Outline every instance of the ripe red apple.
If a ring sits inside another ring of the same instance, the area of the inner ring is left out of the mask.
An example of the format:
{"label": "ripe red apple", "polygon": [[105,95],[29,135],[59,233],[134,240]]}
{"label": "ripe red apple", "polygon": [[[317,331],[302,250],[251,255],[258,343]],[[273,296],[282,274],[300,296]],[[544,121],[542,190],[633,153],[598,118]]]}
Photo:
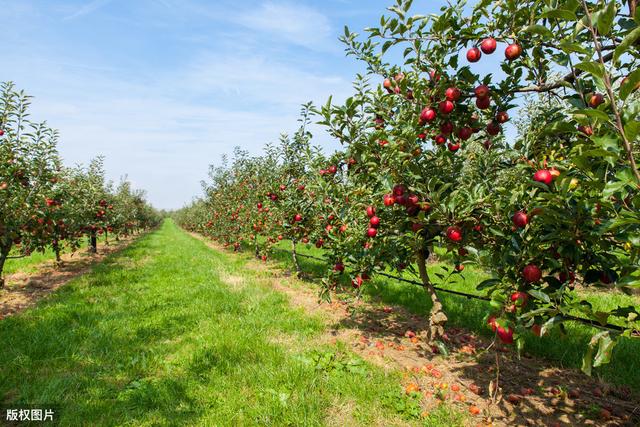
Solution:
{"label": "ripe red apple", "polygon": [[514,333],[513,329],[510,325],[509,327],[505,329],[505,328],[499,325],[498,325],[496,329],[496,332],[500,340],[505,344],[512,344],[513,342],[513,333]]}
{"label": "ripe red apple", "polygon": [[279,186],[280,191],[284,191],[286,190],[286,186],[283,184]]}
{"label": "ripe red apple", "polygon": [[525,281],[529,283],[533,283],[538,281],[542,278],[542,273],[540,269],[537,265],[533,264],[528,264],[530,265],[525,266],[522,272],[523,277]]}
{"label": "ripe red apple", "polygon": [[501,127],[498,123],[494,121],[490,121],[487,125],[486,130],[489,135],[494,136],[498,135],[501,131]]}
{"label": "ripe red apple", "polygon": [[496,120],[497,122],[502,124],[508,121],[509,120],[509,116],[507,112],[501,111],[496,114]]}
{"label": "ripe red apple", "polygon": [[426,139],[426,135],[425,133],[422,133],[418,134],[417,138],[421,140],[422,140]]}
{"label": "ripe red apple", "polygon": [[[379,226],[380,222],[380,218],[376,216],[372,216],[370,219],[370,224],[372,228],[376,228]],[[372,235],[371,237],[373,237]]]}
{"label": "ripe red apple", "polygon": [[393,195],[389,194],[388,194],[383,197],[383,201],[385,206],[391,206],[395,203],[395,199]]}
{"label": "ripe red apple", "polygon": [[484,97],[476,98],[476,99],[475,103],[478,109],[484,110],[489,109],[491,105],[491,98],[487,96],[488,97]]}
{"label": "ripe red apple", "polygon": [[459,272],[462,272],[464,269],[464,265],[462,264],[458,264],[455,266],[455,270]]}
{"label": "ripe red apple", "polygon": [[518,211],[513,215],[512,220],[514,225],[519,228],[524,228],[528,223],[528,217],[526,213],[522,211]]}
{"label": "ripe red apple", "polygon": [[443,134],[439,134],[434,138],[434,142],[438,145],[441,145],[445,143],[447,141],[447,137]]}
{"label": "ripe red apple", "polygon": [[537,324],[533,324],[531,328],[531,330],[533,333],[535,335],[539,337],[541,336],[541,325]]}
{"label": "ripe red apple", "polygon": [[512,294],[510,298],[511,300],[516,306],[521,307],[525,306],[527,304],[529,296],[526,293],[518,291],[513,293]]}
{"label": "ripe red apple", "polygon": [[304,185],[300,185],[297,187],[298,191],[303,191],[305,190],[305,186]]}
{"label": "ripe red apple", "polygon": [[491,54],[495,51],[497,47],[497,43],[495,39],[491,37],[488,37],[481,42],[481,49],[483,53],[487,54]]}
{"label": "ripe red apple", "polygon": [[335,174],[337,171],[337,166],[333,165],[332,165],[326,170],[331,174]]}
{"label": "ripe red apple", "polygon": [[460,97],[461,96],[461,92],[458,88],[454,87],[448,87],[445,92],[445,96],[448,100],[453,102],[457,101]]}
{"label": "ripe red apple", "polygon": [[461,145],[460,143],[455,143],[455,144],[450,142],[450,143],[447,144],[449,151],[454,152],[458,151],[460,149]]}
{"label": "ripe red apple", "polygon": [[318,248],[322,247],[324,243],[323,239],[318,239],[316,242],[315,246]]}
{"label": "ripe red apple", "polygon": [[371,238],[375,237],[377,234],[377,229],[372,227],[370,227],[367,231],[367,236]]}
{"label": "ripe red apple", "polygon": [[487,325],[491,328],[493,332],[495,332],[497,327],[496,320],[496,316],[494,315],[490,315],[487,320]]}
{"label": "ripe red apple", "polygon": [[437,115],[436,112],[433,108],[427,107],[425,107],[422,111],[420,115],[420,120],[424,121],[425,122],[429,122],[434,121]]}
{"label": "ripe red apple", "polygon": [[473,130],[469,127],[464,127],[460,129],[459,129],[457,133],[457,135],[460,139],[464,140],[468,140],[472,135],[473,134]]}
{"label": "ripe red apple", "polygon": [[553,177],[549,170],[545,169],[541,169],[541,170],[536,171],[533,178],[535,181],[545,183],[546,185],[550,185],[553,180]]}
{"label": "ripe red apple", "polygon": [[419,201],[419,197],[415,194],[410,194],[407,198],[407,203],[410,205],[417,205]]}
{"label": "ripe red apple", "polygon": [[298,222],[302,221],[302,215],[300,214],[296,214],[294,217],[294,221]]}
{"label": "ripe red apple", "polygon": [[516,59],[521,56],[522,52],[522,48],[519,44],[515,43],[507,46],[505,50],[505,56],[507,60],[511,61]]}
{"label": "ripe red apple", "polygon": [[366,209],[366,213],[368,217],[373,217],[375,214],[375,207],[373,206],[367,206]]}
{"label": "ripe red apple", "polygon": [[446,135],[452,133],[454,129],[454,127],[453,123],[449,122],[445,122],[441,124],[440,129],[441,132]]}
{"label": "ripe red apple", "polygon": [[439,103],[439,110],[442,114],[446,115],[451,113],[454,109],[455,108],[455,104],[448,100],[446,100]]}
{"label": "ripe red apple", "polygon": [[334,267],[334,271],[339,272],[343,272],[345,268],[343,263],[339,262],[337,263],[336,263]]}
{"label": "ripe red apple", "polygon": [[378,144],[383,147],[389,143],[387,140],[382,139],[378,141]]}
{"label": "ripe red apple", "polygon": [[482,55],[480,50],[476,47],[472,47],[467,51],[466,56],[467,60],[470,62],[474,63],[479,61]]}
{"label": "ripe red apple", "polygon": [[361,287],[364,281],[362,277],[361,276],[357,276],[352,282],[352,286],[357,289]]}
{"label": "ripe red apple", "polygon": [[386,89],[390,89],[392,87],[392,83],[391,79],[387,78],[383,80],[383,87]]}
{"label": "ripe red apple", "polygon": [[451,241],[458,242],[462,240],[462,231],[459,227],[455,226],[451,226],[447,228],[446,233],[447,238],[451,240]]}
{"label": "ripe red apple", "polygon": [[398,184],[393,187],[393,195],[397,196],[401,196],[402,195],[406,192],[406,188],[405,186],[401,184]]}
{"label": "ripe red apple", "polygon": [[593,134],[593,130],[591,126],[587,125],[579,125],[577,129],[580,132],[587,136],[592,136]]}
{"label": "ripe red apple", "polygon": [[559,274],[559,279],[561,283],[567,283],[571,284],[575,282],[575,275],[573,272],[569,271],[568,273],[564,271]]}
{"label": "ripe red apple", "polygon": [[474,91],[475,94],[477,98],[481,98],[488,97],[490,93],[490,88],[486,85],[482,84],[482,85],[477,86]]}
{"label": "ripe red apple", "polygon": [[2,129],[0,129],[0,137],[4,135],[4,130]]}
{"label": "ripe red apple", "polygon": [[593,93],[589,98],[588,103],[589,101],[589,106],[593,108],[596,108],[604,102],[604,98],[602,94],[598,93]]}

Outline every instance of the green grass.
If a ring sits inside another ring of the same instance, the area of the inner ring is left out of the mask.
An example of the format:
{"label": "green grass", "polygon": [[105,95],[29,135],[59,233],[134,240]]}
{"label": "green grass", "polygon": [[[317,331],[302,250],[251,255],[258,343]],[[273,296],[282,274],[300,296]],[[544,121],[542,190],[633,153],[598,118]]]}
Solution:
{"label": "green grass", "polygon": [[[55,405],[61,408],[61,425],[277,425],[356,425],[401,423],[450,426],[463,424],[465,418],[452,407],[443,405],[426,420],[410,419],[408,413],[398,413],[396,403],[408,399],[401,393],[401,373],[385,372],[362,361],[343,347],[318,344],[325,327],[322,321],[290,306],[285,295],[273,290],[261,280],[262,273],[246,268],[246,258],[217,252],[178,229],[168,220],[159,230],[144,237],[94,267],[91,273],[76,279],[27,312],[0,321],[0,401],[6,406],[25,404]],[[328,354],[333,363],[319,363],[320,356]]]}
{"label": "green grass", "polygon": [[[559,366],[579,369],[590,339],[595,329],[583,324],[565,322],[567,335],[563,335],[557,330],[540,338],[530,334],[526,335],[525,352],[546,359]],[[430,310],[431,304],[422,288],[379,276],[377,276],[362,289],[366,299],[405,307],[415,314],[426,314]],[[640,391],[640,339],[632,339],[622,338],[614,349],[611,363],[595,369],[593,375],[613,384],[629,386],[636,391]],[[483,318],[491,311],[487,302],[439,292],[451,326],[462,327],[490,337],[491,331],[487,328]],[[428,266],[430,275],[436,285],[445,288],[480,295],[484,293],[476,290],[476,285],[487,277],[486,273],[467,265],[462,275],[456,275],[445,284],[433,273],[438,272],[443,273],[442,265],[451,266],[451,262],[436,262]],[[584,292],[581,296],[592,303],[595,309],[611,309],[619,306],[640,305],[640,298],[626,295],[618,292],[590,291]],[[326,265],[321,261],[300,257],[299,261],[304,271],[320,277],[326,270]],[[275,251],[273,257],[285,268],[292,268],[293,264],[289,253]],[[310,245],[298,245],[298,252],[302,254],[322,257],[322,250]],[[277,248],[290,250],[290,241],[278,242]],[[436,250],[442,261],[446,261],[447,255],[442,251]],[[417,280],[408,272],[402,275],[406,278]]]}

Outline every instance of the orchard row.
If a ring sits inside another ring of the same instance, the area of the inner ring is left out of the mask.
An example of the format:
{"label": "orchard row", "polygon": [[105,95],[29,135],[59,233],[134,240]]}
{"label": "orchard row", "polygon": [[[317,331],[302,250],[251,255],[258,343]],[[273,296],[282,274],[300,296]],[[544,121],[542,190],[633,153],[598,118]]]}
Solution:
{"label": "orchard row", "polygon": [[74,252],[79,248],[84,238],[89,238],[90,250],[96,251],[97,236],[126,236],[136,231],[155,226],[160,220],[158,213],[145,202],[143,192],[132,189],[128,182],[123,181],[116,187],[106,181],[101,158],[95,159],[87,168],[79,167],[70,168],[63,165],[57,149],[58,133],[43,123],[33,123],[28,120],[29,97],[15,89],[12,83],[3,83],[0,91],[0,288],[5,284],[1,274],[6,261],[9,257],[27,256],[36,251],[54,250],[57,264],[61,262],[60,254],[66,249]]}
{"label": "orchard row", "polygon": [[[474,264],[492,275],[477,286],[491,295],[491,311],[486,313],[487,323],[504,343],[523,346],[523,332],[530,330],[539,335],[562,326],[570,313],[584,316],[603,326],[612,321],[626,332],[597,329],[584,360],[584,371],[608,361],[619,336],[638,337],[638,308],[622,307],[604,313],[580,298],[580,288],[597,286],[604,292],[630,292],[640,287],[640,176],[635,158],[638,154],[639,15],[635,14],[635,3],[576,1],[480,1],[469,11],[463,0],[443,7],[439,15],[410,15],[411,1],[399,0],[364,39],[346,29],[342,38],[348,54],[365,63],[368,73],[355,79],[354,94],[342,104],[305,105],[299,130],[257,157],[237,149],[233,160],[211,170],[205,197],[177,214],[182,226],[210,236],[237,250],[250,242],[264,261],[277,241],[291,239],[294,261],[298,243],[321,247],[329,265],[323,284],[325,293],[339,285],[346,274],[357,289],[378,271],[411,269],[419,276],[432,303],[428,339],[438,341],[447,320],[425,264],[436,245],[451,253],[449,274],[463,274],[465,265]],[[343,150],[327,156],[314,146],[308,127],[315,120],[343,145]],[[388,56],[404,58],[400,66],[384,62]],[[504,58],[493,53],[504,45]]]}

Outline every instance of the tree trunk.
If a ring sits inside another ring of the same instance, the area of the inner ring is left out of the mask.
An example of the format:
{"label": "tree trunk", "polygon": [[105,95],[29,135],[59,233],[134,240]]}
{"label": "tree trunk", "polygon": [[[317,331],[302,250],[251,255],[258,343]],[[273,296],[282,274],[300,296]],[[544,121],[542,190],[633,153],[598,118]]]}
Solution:
{"label": "tree trunk", "polygon": [[255,251],[255,257],[258,258],[259,256],[259,248],[258,244],[257,235],[254,237]]}
{"label": "tree trunk", "polygon": [[56,268],[58,268],[62,266],[62,262],[61,258],[59,242],[58,244],[57,240],[54,244],[53,242],[53,248],[55,255],[55,264]]}
{"label": "tree trunk", "polygon": [[93,254],[97,253],[97,237],[95,231],[92,231],[89,237],[90,242],[89,253],[93,253]]}
{"label": "tree trunk", "polygon": [[416,260],[423,285],[429,296],[432,302],[432,307],[430,311],[428,337],[429,342],[432,343],[444,334],[444,326],[448,320],[443,310],[443,307],[429,278],[426,266],[426,259],[428,256],[428,251],[425,255],[425,249],[419,249],[416,254]]}
{"label": "tree trunk", "polygon": [[105,240],[105,245],[107,246],[109,245],[108,238],[108,231],[106,230],[104,230]]}
{"label": "tree trunk", "polygon": [[297,277],[300,278],[302,275],[301,269],[298,261],[296,249],[296,240],[292,238],[292,256],[296,272]]}
{"label": "tree trunk", "polygon": [[629,0],[629,5],[628,3],[629,9],[629,13],[631,18],[633,18],[635,16],[636,10],[637,0]]}
{"label": "tree trunk", "polygon": [[3,275],[3,271],[5,263],[11,249],[11,245],[6,246],[0,247],[0,289],[4,288],[5,284],[5,280]]}

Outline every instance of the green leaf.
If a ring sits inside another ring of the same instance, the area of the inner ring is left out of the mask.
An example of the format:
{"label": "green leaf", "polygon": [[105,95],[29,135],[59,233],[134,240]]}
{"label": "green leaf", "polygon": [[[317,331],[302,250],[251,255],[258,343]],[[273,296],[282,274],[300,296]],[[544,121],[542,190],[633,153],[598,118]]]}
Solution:
{"label": "green leaf", "polygon": [[605,72],[603,66],[599,62],[591,61],[587,61],[576,64],[575,67],[596,77],[603,78]]}
{"label": "green leaf", "polygon": [[554,18],[562,20],[571,21],[577,21],[577,16],[573,11],[564,9],[554,9],[542,13],[539,18]]}
{"label": "green leaf", "polygon": [[626,52],[635,42],[640,36],[640,27],[637,27],[628,34],[625,37],[615,49],[613,58],[614,64],[618,60],[620,56]]}
{"label": "green leaf", "polygon": [[573,112],[572,115],[576,116],[580,115],[589,117],[606,122],[609,120],[609,116],[604,112],[600,110],[594,109],[581,109]]}
{"label": "green leaf", "polygon": [[541,300],[547,303],[551,302],[550,301],[550,297],[545,293],[541,291],[532,289],[528,291],[528,293],[538,300]]}
{"label": "green leaf", "polygon": [[636,69],[628,75],[625,81],[620,86],[620,95],[621,99],[626,100],[630,94],[630,93],[634,91],[640,82],[640,69]]}
{"label": "green leaf", "polygon": [[501,280],[497,278],[491,278],[483,281],[476,286],[477,291],[478,290],[483,290],[487,288],[495,286],[497,284],[501,283]]}
{"label": "green leaf", "polygon": [[523,29],[522,31],[528,33],[537,34],[550,39],[554,37],[553,33],[546,27],[542,25],[540,25],[534,24],[536,25],[531,25]]}
{"label": "green leaf", "polygon": [[597,28],[599,34],[603,36],[608,34],[611,30],[616,13],[616,1],[608,1],[603,9],[597,12],[593,16],[594,21],[593,23]]}

